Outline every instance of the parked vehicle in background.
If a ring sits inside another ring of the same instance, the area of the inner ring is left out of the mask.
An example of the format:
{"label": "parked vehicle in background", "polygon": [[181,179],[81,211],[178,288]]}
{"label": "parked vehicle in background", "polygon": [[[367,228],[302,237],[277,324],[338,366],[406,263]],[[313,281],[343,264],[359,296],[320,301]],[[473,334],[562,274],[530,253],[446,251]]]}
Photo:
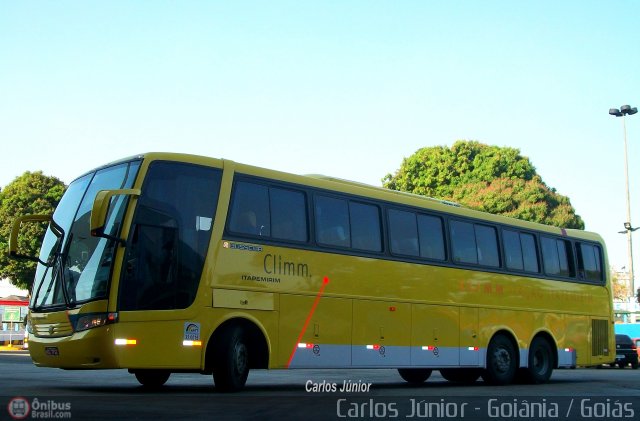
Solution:
{"label": "parked vehicle in background", "polygon": [[616,334],[616,356],[615,363],[621,368],[625,368],[629,363],[633,369],[638,369],[638,355],[637,351],[636,344],[628,335]]}

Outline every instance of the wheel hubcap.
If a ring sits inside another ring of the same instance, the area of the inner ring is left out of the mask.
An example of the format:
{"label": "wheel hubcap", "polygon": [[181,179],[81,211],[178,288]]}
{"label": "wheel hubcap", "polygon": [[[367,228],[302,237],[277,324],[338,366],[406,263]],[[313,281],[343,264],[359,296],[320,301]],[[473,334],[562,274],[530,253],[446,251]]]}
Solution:
{"label": "wheel hubcap", "polygon": [[242,343],[238,343],[235,347],[235,366],[237,373],[244,373],[246,370],[248,364],[247,351],[246,347]]}
{"label": "wheel hubcap", "polygon": [[496,370],[502,373],[508,372],[511,364],[511,357],[508,351],[503,348],[498,348],[494,354],[495,360],[494,366]]}
{"label": "wheel hubcap", "polygon": [[533,366],[535,370],[539,373],[543,373],[547,368],[547,359],[544,352],[540,350],[539,350],[534,353],[534,357]]}

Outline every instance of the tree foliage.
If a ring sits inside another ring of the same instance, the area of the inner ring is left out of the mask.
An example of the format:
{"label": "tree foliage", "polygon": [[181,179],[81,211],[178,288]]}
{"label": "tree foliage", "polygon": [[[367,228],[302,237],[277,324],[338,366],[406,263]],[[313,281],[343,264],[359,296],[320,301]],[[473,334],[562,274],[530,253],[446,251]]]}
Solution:
{"label": "tree foliage", "polygon": [[[34,262],[23,260],[9,259],[7,254],[9,238],[13,222],[17,216],[32,214],[52,214],[66,187],[64,183],[55,177],[43,175],[41,171],[36,172],[26,172],[8,185],[0,192],[0,278],[9,278],[13,284],[20,288],[30,290],[34,279],[36,266]],[[46,228],[46,224],[30,223],[22,226],[18,240],[20,253],[32,256],[38,256],[42,238]]]}
{"label": "tree foliage", "polygon": [[404,159],[400,168],[393,174],[387,174],[383,180],[383,185],[388,188],[457,202],[467,207],[488,212],[565,228],[584,229],[584,223],[570,203],[569,199],[546,185],[528,158],[521,155],[519,149],[486,145],[475,141],[457,141],[451,148],[440,146],[422,148],[411,156]]}

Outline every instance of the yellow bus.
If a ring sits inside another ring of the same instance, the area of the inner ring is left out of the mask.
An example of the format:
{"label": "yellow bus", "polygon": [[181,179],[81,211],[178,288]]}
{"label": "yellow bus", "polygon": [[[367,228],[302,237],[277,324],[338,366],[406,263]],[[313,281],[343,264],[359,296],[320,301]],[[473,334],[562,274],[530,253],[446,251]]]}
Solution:
{"label": "yellow bus", "polygon": [[488,384],[504,385],[522,379],[535,383],[547,382],[554,368],[598,365],[615,360],[612,296],[605,245],[598,234],[547,226],[474,211],[447,202],[328,177],[293,175],[212,158],[168,153],[149,153],[112,163],[84,174],[71,183],[52,216],[34,215],[16,219],[10,241],[10,255],[24,258],[17,244],[18,233],[26,223],[49,221],[37,263],[29,315],[30,353],[36,366],[70,369],[127,368],[143,386],[161,387],[173,372],[212,373],[217,391],[236,391],[244,387],[250,369],[343,368],[395,368],[408,383],[423,383],[435,368],[448,381],[470,383],[481,377]]}

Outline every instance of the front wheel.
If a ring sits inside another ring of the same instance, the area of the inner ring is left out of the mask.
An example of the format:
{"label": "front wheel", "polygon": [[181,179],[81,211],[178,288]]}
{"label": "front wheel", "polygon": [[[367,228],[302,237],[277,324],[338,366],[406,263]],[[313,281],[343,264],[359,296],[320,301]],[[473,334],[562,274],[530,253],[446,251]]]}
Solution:
{"label": "front wheel", "polygon": [[397,369],[401,377],[410,384],[417,385],[424,383],[430,376],[433,370],[430,369]]}
{"label": "front wheel", "polygon": [[492,385],[506,385],[512,383],[515,377],[518,366],[517,361],[517,357],[515,348],[512,342],[504,335],[497,335],[490,341],[487,352],[487,359],[486,368],[483,372],[482,377],[485,382]]}
{"label": "front wheel", "polygon": [[537,337],[532,342],[529,349],[528,358],[528,367],[525,369],[526,379],[529,383],[538,384],[547,382],[551,376],[554,368],[555,362],[551,345],[549,344],[547,340],[541,337]]}
{"label": "front wheel", "polygon": [[165,370],[152,370],[148,369],[146,370],[136,370],[134,373],[135,377],[142,386],[150,388],[156,388],[160,387],[166,383],[169,378],[171,373]]}
{"label": "front wheel", "polygon": [[213,366],[213,376],[216,388],[223,392],[233,392],[241,390],[245,386],[249,371],[249,352],[244,331],[240,326],[236,326],[226,329],[220,336],[217,343],[214,344],[215,348]]}

